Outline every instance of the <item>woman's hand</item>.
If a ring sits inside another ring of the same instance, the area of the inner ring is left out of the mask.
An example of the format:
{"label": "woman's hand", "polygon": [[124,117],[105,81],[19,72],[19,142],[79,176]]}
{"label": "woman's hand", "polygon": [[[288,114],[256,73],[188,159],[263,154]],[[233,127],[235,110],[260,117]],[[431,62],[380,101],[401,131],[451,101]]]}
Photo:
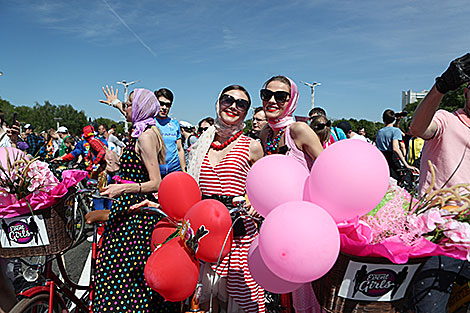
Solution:
{"label": "woman's hand", "polygon": [[101,189],[104,191],[101,191],[100,195],[112,198],[115,198],[121,195],[125,190],[125,185],[127,184],[111,184]]}
{"label": "woman's hand", "polygon": [[141,209],[142,208],[147,207],[151,207],[160,208],[160,205],[147,199],[130,207],[128,210],[129,213],[135,213],[140,211]]}
{"label": "woman's hand", "polygon": [[120,110],[122,111],[122,104],[117,97],[118,93],[118,89],[114,90],[112,86],[110,87],[107,85],[105,90],[105,87],[102,87],[103,93],[105,94],[106,98],[106,100],[99,100],[99,102],[104,103],[111,106],[116,107]]}

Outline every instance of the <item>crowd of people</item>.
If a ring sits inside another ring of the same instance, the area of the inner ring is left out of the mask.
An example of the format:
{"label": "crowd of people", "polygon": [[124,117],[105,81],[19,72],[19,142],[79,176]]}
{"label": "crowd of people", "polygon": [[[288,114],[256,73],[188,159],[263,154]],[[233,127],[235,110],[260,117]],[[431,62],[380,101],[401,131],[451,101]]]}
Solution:
{"label": "crowd of people", "polygon": [[[251,166],[265,155],[285,154],[309,169],[323,150],[341,140],[362,140],[375,145],[384,155],[389,165],[391,177],[407,185],[419,173],[418,193],[422,195],[430,185],[431,175],[427,160],[431,160],[438,170],[434,189],[470,181],[470,155],[469,151],[470,125],[470,89],[465,89],[465,107],[455,112],[436,111],[444,94],[470,81],[470,54],[453,61],[446,72],[437,79],[435,85],[418,107],[413,117],[409,134],[404,134],[397,123],[402,115],[388,109],[383,112],[384,127],[378,131],[376,138],[366,138],[364,127],[353,130],[349,122],[343,121],[334,126],[323,108],[316,107],[309,112],[307,122],[295,121],[294,116],[299,96],[299,89],[293,80],[285,76],[273,76],[264,83],[260,91],[262,106],[253,109],[251,129],[246,130],[246,122],[253,100],[242,85],[230,85],[222,90],[215,100],[215,116],[202,119],[196,127],[185,121],[178,121],[168,116],[174,100],[174,94],[166,87],[153,91],[139,88],[134,90],[125,101],[120,101],[113,87],[103,88],[105,99],[99,101],[119,110],[133,126],[129,136],[121,136],[106,125],[98,125],[97,130],[91,125],[84,126],[82,140],[72,136],[65,126],[36,135],[33,125],[25,125],[20,135],[18,126],[0,129],[0,146],[15,146],[32,155],[46,154],[53,161],[70,161],[82,158],[88,162],[86,169],[92,173],[105,168],[108,149],[120,156],[120,169],[117,173],[120,178],[108,181],[108,185],[102,189],[102,195],[119,199],[100,212],[99,218],[107,220],[97,264],[97,279],[94,306],[96,312],[178,312],[180,306],[176,303],[168,302],[146,285],[143,272],[146,260],[152,252],[150,241],[153,228],[162,216],[138,211],[142,206],[158,206],[158,190],[161,180],[170,173],[177,171],[187,171],[198,183],[204,199],[216,199],[233,209],[233,198],[245,195],[245,182]],[[202,308],[209,309],[211,297],[213,312],[265,312],[265,292],[250,275],[247,262],[248,248],[257,235],[257,226],[249,219],[243,219],[235,228],[231,252],[218,264],[202,263],[200,279],[203,286],[200,300]],[[444,312],[449,295],[448,289],[458,274],[466,274],[469,268],[467,262],[438,257],[438,262],[433,257],[426,265],[413,292],[419,300],[414,305],[416,312]],[[309,283],[293,293],[293,302],[297,312],[308,312],[316,303],[305,301],[313,291]],[[248,204],[247,213],[255,217],[260,217]],[[439,265],[445,266],[446,276],[435,269]]]}

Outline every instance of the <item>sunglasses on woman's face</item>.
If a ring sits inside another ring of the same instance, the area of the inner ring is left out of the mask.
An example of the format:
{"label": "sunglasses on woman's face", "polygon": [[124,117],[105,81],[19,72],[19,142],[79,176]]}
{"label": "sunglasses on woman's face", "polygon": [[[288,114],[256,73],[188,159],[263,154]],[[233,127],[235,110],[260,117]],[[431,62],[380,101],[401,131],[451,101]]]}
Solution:
{"label": "sunglasses on woman's face", "polygon": [[268,89],[261,89],[260,92],[260,96],[263,101],[269,101],[273,96],[274,94],[274,98],[277,103],[282,103],[287,101],[290,96],[291,95],[287,92],[283,91],[278,91],[274,92]]}
{"label": "sunglasses on woman's face", "polygon": [[230,107],[235,101],[236,105],[236,109],[241,112],[247,112],[250,106],[249,102],[247,100],[243,99],[236,99],[230,95],[226,94],[224,94],[220,97],[219,101],[220,105],[226,107]]}
{"label": "sunglasses on woman's face", "polygon": [[329,121],[325,123],[320,123],[314,126],[314,130],[318,130],[318,131],[322,130],[326,127],[331,127],[331,121]]}

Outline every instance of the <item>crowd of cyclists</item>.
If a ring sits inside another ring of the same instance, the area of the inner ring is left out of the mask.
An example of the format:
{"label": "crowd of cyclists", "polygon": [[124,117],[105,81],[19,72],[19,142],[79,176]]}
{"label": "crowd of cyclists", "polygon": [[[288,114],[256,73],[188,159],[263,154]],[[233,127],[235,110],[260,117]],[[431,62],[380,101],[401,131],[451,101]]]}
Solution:
{"label": "crowd of cyclists", "polygon": [[[249,116],[252,100],[246,89],[239,85],[230,85],[220,92],[215,105],[216,116],[204,118],[195,126],[188,122],[175,120],[169,116],[175,95],[168,89],[163,88],[153,91],[137,87],[124,102],[118,99],[118,91],[108,86],[103,88],[105,99],[99,101],[120,111],[133,126],[129,134],[117,134],[114,125],[84,125],[83,134],[70,134],[66,126],[37,133],[32,125],[4,127],[0,130],[0,146],[14,146],[33,156],[39,156],[51,162],[82,162],[92,178],[103,172],[106,181],[101,187],[101,195],[120,200],[103,206],[99,216],[93,218],[107,221],[98,258],[96,292],[93,306],[95,312],[178,312],[181,306],[165,300],[145,284],[143,273],[144,262],[152,252],[149,242],[154,226],[162,217],[157,214],[135,213],[139,207],[158,206],[158,186],[165,176],[176,171],[186,171],[198,182],[203,197],[220,200],[230,209],[234,198],[245,194],[245,180],[251,166],[262,157],[273,154],[284,154],[297,160],[309,170],[322,150],[341,140],[363,140],[375,145],[384,155],[390,167],[390,175],[409,190],[417,189],[420,195],[429,184],[431,174],[424,161],[432,160],[438,171],[438,188],[454,183],[469,182],[470,156],[467,152],[470,132],[470,91],[465,88],[465,107],[453,113],[436,111],[444,94],[470,81],[470,54],[453,61],[446,72],[437,78],[435,85],[417,108],[408,135],[396,126],[405,113],[397,113],[388,109],[383,112],[384,127],[378,131],[376,138],[366,138],[364,128],[353,130],[349,122],[344,121],[334,126],[324,109],[317,107],[312,109],[304,121],[294,121],[294,115],[300,91],[294,81],[285,76],[274,76],[267,80],[260,91],[262,106],[253,109],[253,114]],[[247,263],[248,247],[257,235],[257,228],[250,219],[245,219],[234,237],[231,253],[219,264],[202,264],[201,269],[202,291],[200,297],[201,307],[215,312],[266,312],[265,292],[251,277]],[[415,306],[416,312],[431,312],[428,307],[433,306],[433,312],[444,312],[449,292],[439,287]],[[293,301],[296,312],[308,312],[315,304]],[[120,168],[113,171],[108,169],[113,153],[120,156]],[[423,286],[429,288],[442,282],[437,278],[431,283],[423,279]],[[259,218],[256,211],[248,205],[247,214]],[[419,187],[413,186],[413,177],[419,175]],[[248,130],[244,121],[251,118],[251,126]],[[435,311],[437,301],[442,308]],[[421,159],[421,173],[418,168]]]}

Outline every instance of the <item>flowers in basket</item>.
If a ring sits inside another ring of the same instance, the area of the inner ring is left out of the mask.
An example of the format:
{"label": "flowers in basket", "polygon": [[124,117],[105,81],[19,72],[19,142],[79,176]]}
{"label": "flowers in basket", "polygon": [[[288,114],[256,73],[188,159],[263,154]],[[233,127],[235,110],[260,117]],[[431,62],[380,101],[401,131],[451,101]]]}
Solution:
{"label": "flowers in basket", "polygon": [[[405,190],[395,184],[391,183],[385,196],[376,208],[353,223],[347,223],[340,225],[344,248],[351,254],[365,256],[381,256],[389,258],[393,263],[405,263],[409,257],[422,257],[436,255],[445,255],[461,259],[470,259],[470,184],[460,184],[431,192],[434,184],[434,179],[432,185],[420,200],[414,198]],[[434,178],[434,169],[431,163],[430,167]],[[359,251],[361,246],[364,251]]]}
{"label": "flowers in basket", "polygon": [[0,218],[9,218],[31,213],[34,211],[50,207],[56,203],[74,186],[88,174],[84,171],[70,170],[62,172],[62,181],[58,180],[49,169],[47,164],[37,159],[30,159],[21,151],[17,149],[8,147],[9,148],[0,148]]}
{"label": "flowers in basket", "polygon": [[37,159],[30,159],[23,153],[18,150],[15,150],[4,148],[2,152],[2,158],[0,166],[0,196],[7,197],[14,196],[17,200],[22,199],[33,193],[37,194],[41,192],[48,192],[55,188],[59,182],[58,180],[48,168],[48,164]]}

